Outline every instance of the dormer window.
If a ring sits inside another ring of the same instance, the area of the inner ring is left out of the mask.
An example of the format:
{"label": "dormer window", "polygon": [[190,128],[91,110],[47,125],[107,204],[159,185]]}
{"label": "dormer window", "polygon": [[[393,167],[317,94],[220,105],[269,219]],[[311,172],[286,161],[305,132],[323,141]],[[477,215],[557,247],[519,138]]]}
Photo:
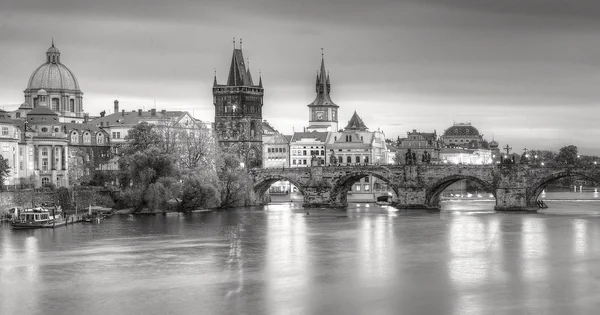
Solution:
{"label": "dormer window", "polygon": [[40,129],[42,130],[40,131],[44,132],[48,132],[48,128],[44,127]]}
{"label": "dormer window", "polygon": [[89,132],[85,132],[83,136],[83,141],[86,145],[87,144],[91,143],[91,136]]}
{"label": "dormer window", "polygon": [[71,143],[78,143],[78,133],[75,131],[73,131],[71,135]]}

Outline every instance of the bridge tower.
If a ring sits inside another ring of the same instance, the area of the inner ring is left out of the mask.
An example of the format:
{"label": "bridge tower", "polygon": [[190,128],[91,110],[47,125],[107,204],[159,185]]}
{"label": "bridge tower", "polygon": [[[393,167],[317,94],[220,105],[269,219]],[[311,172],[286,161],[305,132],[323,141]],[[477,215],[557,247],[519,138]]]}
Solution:
{"label": "bridge tower", "polygon": [[330,95],[331,88],[329,75],[325,68],[324,57],[322,52],[322,57],[320,70],[317,74],[316,81],[316,92],[317,94],[315,100],[311,103],[307,105],[309,108],[309,125],[306,131],[330,132],[334,132],[338,131],[338,110],[339,106],[332,101]]}
{"label": "bridge tower", "polygon": [[232,60],[226,84],[217,84],[216,72],[213,87],[213,100],[215,108],[215,132],[218,143],[223,148],[230,149],[239,153],[241,159],[247,168],[262,167],[262,111],[264,90],[262,83],[262,77],[259,77],[259,83],[254,85],[249,66],[245,61],[242,51],[242,40],[240,40],[238,49],[234,38]]}

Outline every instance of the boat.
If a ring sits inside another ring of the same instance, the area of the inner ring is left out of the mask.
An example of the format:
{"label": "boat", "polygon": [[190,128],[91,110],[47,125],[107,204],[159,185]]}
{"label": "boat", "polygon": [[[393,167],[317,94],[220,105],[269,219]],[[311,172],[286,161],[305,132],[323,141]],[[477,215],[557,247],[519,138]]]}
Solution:
{"label": "boat", "polygon": [[377,199],[376,204],[381,205],[390,205],[392,202],[392,196],[386,195],[382,195],[384,196],[378,196]]}
{"label": "boat", "polygon": [[27,209],[18,212],[15,219],[11,223],[12,229],[24,229],[47,228],[53,228],[61,226],[66,225],[66,221],[62,218],[61,211],[60,207],[58,207],[51,212],[46,208],[42,207],[37,207],[35,208]]}

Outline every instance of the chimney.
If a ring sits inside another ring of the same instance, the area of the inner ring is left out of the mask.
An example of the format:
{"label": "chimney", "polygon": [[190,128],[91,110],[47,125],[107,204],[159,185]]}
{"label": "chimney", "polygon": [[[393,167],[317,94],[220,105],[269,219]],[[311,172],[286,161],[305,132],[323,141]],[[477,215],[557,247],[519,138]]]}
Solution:
{"label": "chimney", "polygon": [[154,109],[151,109],[151,115],[152,117],[156,116],[156,109],[152,108]]}
{"label": "chimney", "polygon": [[167,111],[163,109],[162,111],[161,109],[161,113],[166,116],[166,113]]}
{"label": "chimney", "polygon": [[114,102],[114,113],[118,113],[119,111],[119,102],[120,101],[116,100]]}
{"label": "chimney", "polygon": [[138,109],[138,116],[142,116],[142,109]]}
{"label": "chimney", "polygon": [[124,118],[125,114],[125,110],[122,110],[122,115]]}
{"label": "chimney", "polygon": [[104,117],[106,112],[105,111],[101,111],[103,112],[100,112],[100,117]]}

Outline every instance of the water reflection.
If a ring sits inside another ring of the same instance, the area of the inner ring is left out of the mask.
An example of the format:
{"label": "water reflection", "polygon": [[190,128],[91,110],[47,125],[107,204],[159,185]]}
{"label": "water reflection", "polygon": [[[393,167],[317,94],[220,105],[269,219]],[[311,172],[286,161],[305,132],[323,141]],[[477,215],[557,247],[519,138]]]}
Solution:
{"label": "water reflection", "polygon": [[[600,270],[600,224],[597,204],[580,204],[554,207],[552,214],[517,214],[488,212],[474,203],[461,209],[454,203],[450,212],[396,211],[390,208],[360,204],[343,211],[318,209],[306,210],[286,204],[221,212],[129,218],[116,216],[98,225],[75,225],[56,230],[22,231],[0,228],[0,314],[368,314],[508,314],[523,313],[550,314],[595,313],[600,294],[597,289]],[[67,299],[86,303],[63,303]]]}

